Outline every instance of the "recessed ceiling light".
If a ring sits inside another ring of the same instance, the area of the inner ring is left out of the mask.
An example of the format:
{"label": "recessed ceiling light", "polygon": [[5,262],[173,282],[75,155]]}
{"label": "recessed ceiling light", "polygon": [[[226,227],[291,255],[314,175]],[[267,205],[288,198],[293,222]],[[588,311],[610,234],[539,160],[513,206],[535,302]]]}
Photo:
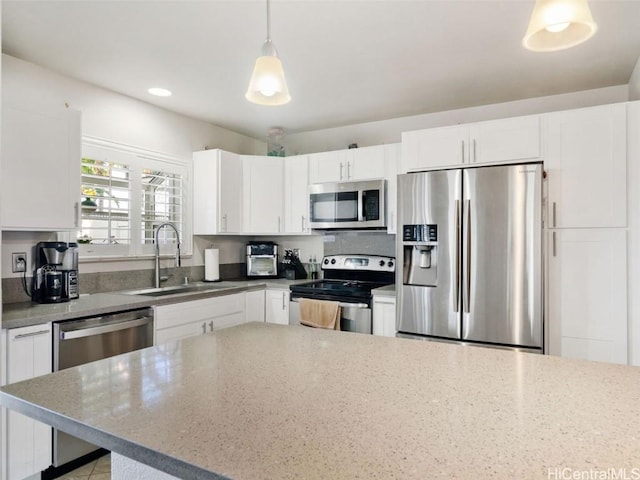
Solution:
{"label": "recessed ceiling light", "polygon": [[154,88],[149,88],[148,91],[149,93],[156,96],[167,97],[172,95],[172,92],[166,89],[157,87],[152,87]]}

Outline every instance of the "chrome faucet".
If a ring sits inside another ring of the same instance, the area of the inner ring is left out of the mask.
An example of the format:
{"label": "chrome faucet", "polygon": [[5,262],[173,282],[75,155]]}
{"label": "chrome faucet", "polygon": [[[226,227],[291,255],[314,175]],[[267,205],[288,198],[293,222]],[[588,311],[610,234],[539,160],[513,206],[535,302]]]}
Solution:
{"label": "chrome faucet", "polygon": [[164,227],[171,227],[175,231],[176,235],[176,263],[176,267],[181,267],[180,250],[180,241],[179,234],[178,230],[174,224],[169,222],[166,222],[159,225],[155,228],[154,236],[155,246],[155,287],[159,289],[161,280],[160,273],[160,258],[159,237],[158,239],[159,231]]}

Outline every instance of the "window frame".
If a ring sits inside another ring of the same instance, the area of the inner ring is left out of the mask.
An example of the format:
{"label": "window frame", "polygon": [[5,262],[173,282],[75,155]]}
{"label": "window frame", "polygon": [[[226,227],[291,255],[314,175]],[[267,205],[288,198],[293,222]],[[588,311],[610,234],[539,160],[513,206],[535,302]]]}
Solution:
{"label": "window frame", "polygon": [[[142,170],[152,170],[181,176],[182,192],[182,214],[181,223],[178,227],[181,232],[180,243],[182,255],[192,255],[193,245],[191,227],[191,190],[190,186],[191,162],[171,155],[90,136],[82,136],[82,157],[106,161],[128,166],[130,174],[130,211],[129,216],[130,244],[79,244],[79,260],[120,259],[146,258],[155,256],[155,244],[142,244],[142,235],[141,226],[143,217],[142,212]],[[166,243],[160,242],[160,256],[175,254],[175,242]],[[81,228],[78,228],[77,237],[81,236]]]}

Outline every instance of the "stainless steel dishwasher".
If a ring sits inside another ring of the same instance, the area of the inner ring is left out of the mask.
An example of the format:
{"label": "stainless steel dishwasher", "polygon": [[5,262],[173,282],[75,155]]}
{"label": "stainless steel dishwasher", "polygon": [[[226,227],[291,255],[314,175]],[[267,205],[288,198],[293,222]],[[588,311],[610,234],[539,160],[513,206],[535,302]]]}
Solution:
{"label": "stainless steel dishwasher", "polygon": [[[94,317],[88,317],[66,321],[54,322],[53,355],[53,370],[56,371],[148,347],[153,345],[153,309],[146,308]],[[58,467],[97,450],[96,446],[58,430],[53,429],[53,466]]]}

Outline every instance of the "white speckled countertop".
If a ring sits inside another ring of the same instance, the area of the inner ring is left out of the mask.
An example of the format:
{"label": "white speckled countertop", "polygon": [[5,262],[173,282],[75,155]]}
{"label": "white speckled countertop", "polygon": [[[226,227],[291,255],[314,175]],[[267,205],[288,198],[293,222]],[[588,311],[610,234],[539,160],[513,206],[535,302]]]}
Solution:
{"label": "white speckled countertop", "polygon": [[66,370],[0,389],[1,403],[133,459],[181,478],[219,478],[217,474],[236,479],[417,479],[450,478],[549,479],[549,469],[594,470],[640,468],[640,368],[489,349],[277,325],[251,323],[178,342],[158,346]]}
{"label": "white speckled countertop", "polygon": [[386,286],[377,288],[372,290],[372,295],[376,296],[395,297],[396,293],[395,284],[391,284]]}
{"label": "white speckled countertop", "polygon": [[53,304],[39,304],[31,302],[26,302],[3,305],[2,316],[2,328],[9,329],[41,324],[54,321],[67,320],[87,316],[92,316],[146,307],[154,305],[162,305],[236,293],[253,289],[276,288],[288,288],[291,284],[310,282],[311,280],[268,279],[270,280],[255,280],[225,281],[212,284],[215,290],[184,293],[155,297],[140,295],[127,295],[120,292],[112,292],[95,294],[84,296],[72,301]]}

